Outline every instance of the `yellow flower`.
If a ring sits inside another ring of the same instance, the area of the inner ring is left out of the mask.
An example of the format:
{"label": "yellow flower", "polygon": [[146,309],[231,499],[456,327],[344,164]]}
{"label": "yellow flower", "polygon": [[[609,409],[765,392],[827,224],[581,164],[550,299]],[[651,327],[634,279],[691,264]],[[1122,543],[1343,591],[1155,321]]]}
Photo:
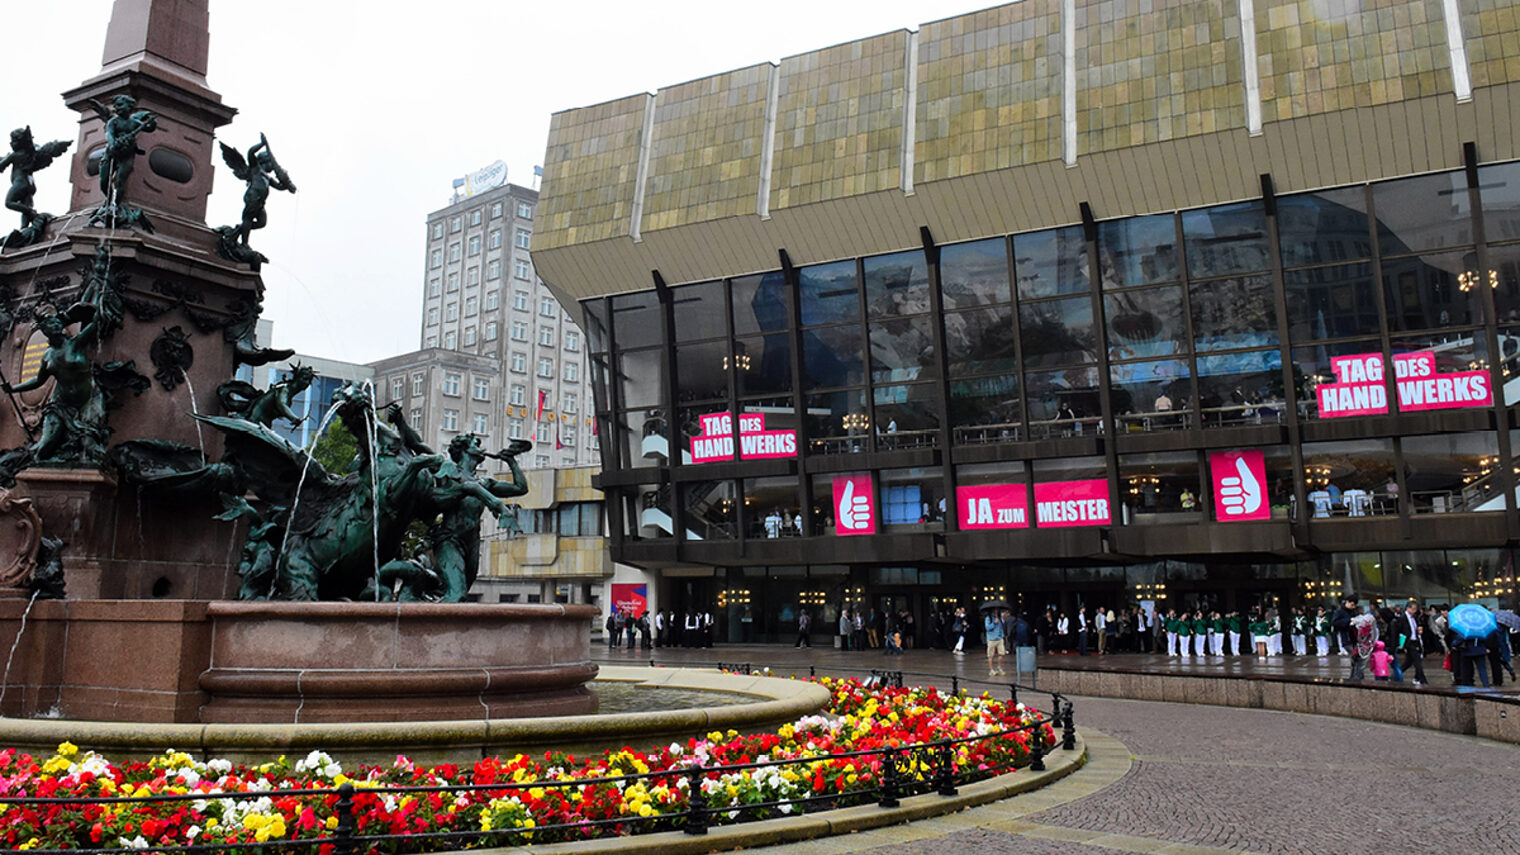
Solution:
{"label": "yellow flower", "polygon": [[[338,818],[335,814],[334,816],[329,816],[325,822],[325,825],[328,830],[336,830],[338,823]],[[209,821],[214,823],[215,819]]]}
{"label": "yellow flower", "polygon": [[72,757],[78,753],[78,747],[69,741],[65,741],[58,746],[56,753],[61,756]]}

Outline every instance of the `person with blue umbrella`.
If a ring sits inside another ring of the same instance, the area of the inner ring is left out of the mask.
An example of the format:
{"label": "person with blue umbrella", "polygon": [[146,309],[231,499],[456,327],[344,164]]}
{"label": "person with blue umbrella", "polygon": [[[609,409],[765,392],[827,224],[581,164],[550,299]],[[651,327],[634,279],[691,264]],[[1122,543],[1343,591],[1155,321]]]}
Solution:
{"label": "person with blue umbrella", "polygon": [[1490,687],[1487,658],[1489,650],[1490,636],[1497,631],[1498,625],[1494,615],[1486,608],[1473,602],[1454,607],[1447,615],[1448,627],[1458,640],[1453,651],[1458,657],[1455,684],[1461,686],[1472,686],[1475,669],[1483,687]]}

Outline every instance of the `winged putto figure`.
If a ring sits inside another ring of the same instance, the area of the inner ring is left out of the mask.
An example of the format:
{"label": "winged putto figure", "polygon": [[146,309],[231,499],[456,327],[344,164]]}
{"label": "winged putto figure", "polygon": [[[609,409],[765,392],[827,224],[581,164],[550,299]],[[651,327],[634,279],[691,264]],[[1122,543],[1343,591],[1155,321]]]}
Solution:
{"label": "winged putto figure", "polygon": [[244,207],[240,224],[236,226],[224,226],[217,229],[219,237],[218,254],[231,261],[250,264],[255,269],[268,259],[247,245],[250,232],[264,227],[267,221],[266,204],[271,189],[293,192],[297,191],[294,183],[275,158],[265,136],[261,133],[259,142],[248,150],[246,158],[236,149],[224,143],[219,143],[224,160],[238,179],[245,181]]}
{"label": "winged putto figure", "polygon": [[138,135],[155,131],[157,127],[157,115],[151,111],[135,109],[136,101],[132,96],[123,94],[114,97],[110,108],[93,98],[89,102],[104,123],[106,142],[99,164],[100,188],[105,198],[101,206],[92,217],[91,224],[105,224],[115,227],[140,226],[151,233],[152,227],[141,210],[124,205],[125,189],[137,155],[146,153],[137,144]]}
{"label": "winged putto figure", "polygon": [[37,190],[32,175],[50,165],[54,159],[64,153],[71,144],[67,141],[55,141],[36,145],[30,126],[13,130],[10,136],[11,152],[0,160],[0,171],[8,165],[11,169],[11,185],[5,197],[5,207],[20,213],[22,218],[20,229],[14,231],[2,242],[5,247],[20,247],[36,242],[52,219],[51,215],[38,212],[32,205]]}

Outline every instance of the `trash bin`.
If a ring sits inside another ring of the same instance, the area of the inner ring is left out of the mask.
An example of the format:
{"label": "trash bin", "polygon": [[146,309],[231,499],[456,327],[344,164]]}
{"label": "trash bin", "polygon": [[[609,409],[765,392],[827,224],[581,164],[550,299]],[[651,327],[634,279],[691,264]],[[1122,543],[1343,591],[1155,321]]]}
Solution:
{"label": "trash bin", "polygon": [[1036,675],[1036,648],[1032,646],[1022,646],[1016,648],[1016,669],[1018,677],[1021,681],[1026,681],[1029,686],[1035,685]]}

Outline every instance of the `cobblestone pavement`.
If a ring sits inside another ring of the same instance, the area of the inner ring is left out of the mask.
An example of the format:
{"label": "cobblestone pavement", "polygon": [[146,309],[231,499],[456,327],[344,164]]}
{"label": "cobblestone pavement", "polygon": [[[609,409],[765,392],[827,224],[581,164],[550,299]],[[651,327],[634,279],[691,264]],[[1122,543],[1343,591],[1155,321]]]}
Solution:
{"label": "cobblestone pavement", "polygon": [[[1397,855],[1405,853],[1462,852],[1467,855],[1520,852],[1520,747],[1481,739],[1354,720],[1268,711],[1075,697],[1077,724],[1088,743],[1090,764],[1068,778],[1039,791],[948,816],[885,829],[756,850],[767,853],[911,855],[932,853],[1110,855],[1115,852],[1200,853],[1232,852]],[[768,648],[668,652],[687,661],[763,661],[824,670],[875,665],[867,653],[850,655]],[[970,677],[978,666],[939,651],[895,659],[894,668],[942,672],[921,682],[948,683],[951,672]]]}

